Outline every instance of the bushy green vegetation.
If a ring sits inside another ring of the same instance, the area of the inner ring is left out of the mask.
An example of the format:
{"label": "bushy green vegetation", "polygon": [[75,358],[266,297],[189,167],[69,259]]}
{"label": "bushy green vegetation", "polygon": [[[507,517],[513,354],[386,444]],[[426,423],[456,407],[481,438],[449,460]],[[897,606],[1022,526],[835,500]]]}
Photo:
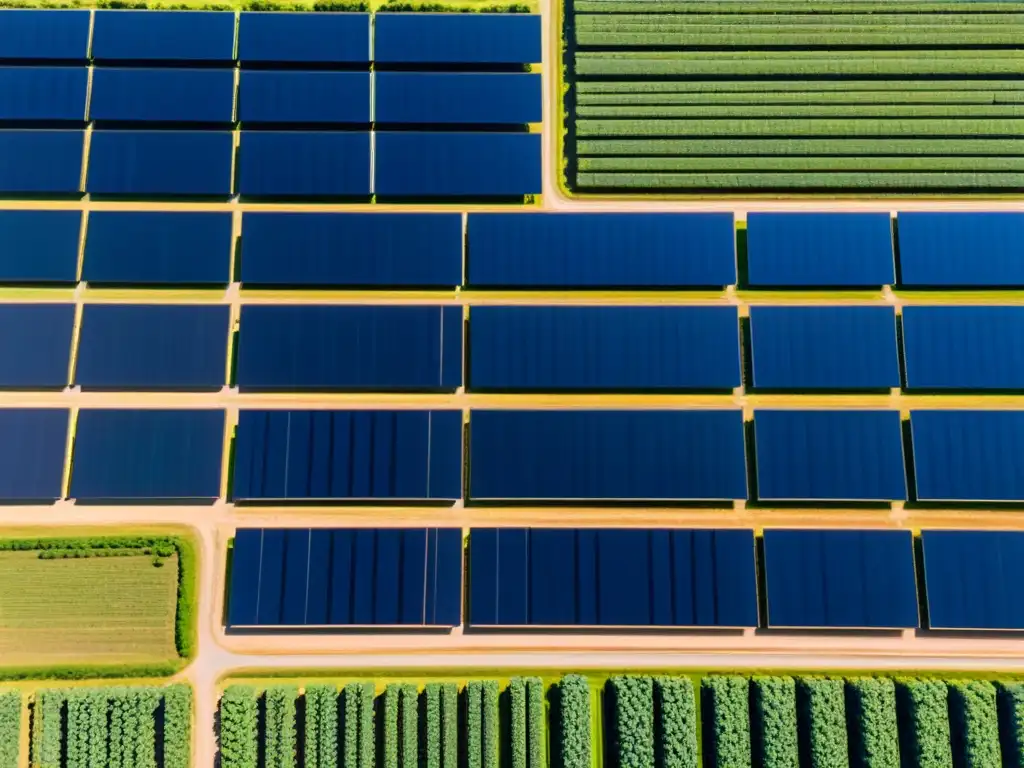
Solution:
{"label": "bushy green vegetation", "polygon": [[752,718],[753,750],[759,764],[766,768],[799,768],[797,707],[795,682],[792,677],[780,677],[756,677],[752,680],[753,708]]}
{"label": "bushy green vegetation", "polygon": [[996,703],[996,687],[988,681],[975,680],[967,682],[953,682],[949,687],[951,710],[953,718],[951,729],[955,729],[954,743],[957,748],[954,756],[957,764],[970,768],[981,768],[985,766],[998,766],[1002,764]]}
{"label": "bushy green vegetation", "polygon": [[618,768],[647,768],[654,764],[654,721],[653,682],[651,678],[637,677],[613,677],[608,682],[606,689],[611,711],[610,727],[615,760]]}
{"label": "bushy green vegetation", "polygon": [[425,688],[426,724],[426,756],[425,763],[427,768],[457,768],[458,757],[457,688],[453,683],[428,683]]}
{"label": "bushy green vegetation", "polygon": [[264,733],[264,768],[294,768],[296,761],[296,701],[299,692],[294,686],[275,686],[267,689],[264,695],[265,720]]}
{"label": "bushy green vegetation", "polygon": [[258,703],[256,690],[252,686],[234,685],[225,689],[220,702],[220,768],[256,768],[258,753]]}
{"label": "bushy green vegetation", "polygon": [[808,744],[809,763],[812,768],[841,768],[849,765],[843,680],[816,678],[805,678],[798,681],[798,712]]}
{"label": "bushy green vegetation", "polygon": [[545,718],[543,682],[538,678],[512,678],[508,688],[509,707],[510,747],[513,768],[542,768],[544,761]]}
{"label": "bushy green vegetation", "polygon": [[656,764],[665,768],[696,768],[699,764],[696,705],[693,684],[689,678],[675,677],[659,677],[654,680],[654,699],[657,716],[655,748],[656,752]]}
{"label": "bushy green vegetation", "polygon": [[950,768],[953,764],[950,736],[950,727],[947,703],[948,696],[946,683],[936,680],[898,680],[898,701],[903,714],[904,742],[908,758],[918,768]]}
{"label": "bushy green vegetation", "polygon": [[590,691],[587,678],[577,675],[568,675],[561,680],[558,686],[560,717],[557,727],[557,736],[562,768],[591,768],[591,746],[592,748]]}
{"label": "bushy green vegetation", "polygon": [[16,690],[0,691],[0,768],[19,768],[19,746],[21,730],[21,713],[22,701],[20,692]]}
{"label": "bushy green vegetation", "polygon": [[1024,684],[1015,683],[999,685],[999,699],[1000,729],[1003,734],[1002,747],[1004,758],[1011,765],[1024,765]]}
{"label": "bushy green vegetation", "polygon": [[847,683],[849,711],[848,716],[852,724],[850,738],[856,758],[855,764],[867,768],[899,768],[900,759],[895,687],[892,680],[885,678],[857,678]]}
{"label": "bushy green vegetation", "polygon": [[704,718],[710,718],[712,743],[708,745],[714,757],[714,765],[720,768],[751,765],[751,749],[748,678],[736,676],[714,676],[703,679],[705,709]]}
{"label": "bushy green vegetation", "polygon": [[338,734],[338,695],[334,685],[315,684],[306,687],[304,695],[305,710],[304,759],[306,768],[337,768]]}

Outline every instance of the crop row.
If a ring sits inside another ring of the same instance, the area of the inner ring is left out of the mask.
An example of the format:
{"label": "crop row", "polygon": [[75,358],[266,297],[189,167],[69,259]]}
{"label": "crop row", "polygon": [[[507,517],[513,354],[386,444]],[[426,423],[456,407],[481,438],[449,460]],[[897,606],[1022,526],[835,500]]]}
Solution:
{"label": "crop row", "polygon": [[573,87],[577,96],[588,94],[741,94],[748,95],[797,92],[829,92],[910,91],[933,92],[964,91],[969,93],[984,92],[1019,92],[1022,87],[1019,80],[984,80],[966,79],[934,80],[842,80],[793,80],[760,80],[710,81],[694,80],[596,81],[586,80],[575,83]]}
{"label": "crop row", "polygon": [[929,190],[939,191],[981,189],[1016,191],[1024,187],[1024,173],[952,172],[920,173],[866,173],[848,172],[822,173],[772,173],[750,172],[746,173],[581,173],[577,174],[577,187],[582,188],[607,190],[626,189],[699,190],[896,190],[900,191]]}
{"label": "crop row", "polygon": [[579,157],[596,156],[738,156],[755,157],[788,156],[834,156],[855,157],[868,155],[879,156],[1001,156],[1024,157],[1024,137],[1014,139],[940,138],[892,138],[870,139],[842,138],[771,138],[725,139],[717,138],[671,139],[596,138],[582,139],[577,144],[577,153]]}
{"label": "crop row", "polygon": [[765,118],[837,118],[841,117],[872,118],[946,118],[951,119],[980,118],[991,119],[1024,117],[1024,104],[982,105],[964,104],[942,105],[898,105],[878,104],[856,105],[811,104],[801,105],[579,105],[576,110],[577,118],[618,118],[633,119],[652,118],[657,119],[688,118],[693,119],[716,118],[758,119]]}
{"label": "crop row", "polygon": [[874,29],[899,27],[962,28],[969,34],[974,32],[976,27],[991,27],[1024,23],[1024,13],[1007,8],[1004,13],[959,13],[907,14],[892,10],[895,6],[890,5],[887,13],[774,13],[767,3],[758,7],[769,9],[765,12],[741,14],[653,12],[647,13],[584,13],[578,7],[584,3],[576,2],[575,27],[600,28],[615,28],[620,25],[653,27],[658,26],[743,29],[749,27],[763,26],[784,28],[799,27],[816,27],[820,28],[851,27],[866,31]]}
{"label": "crop row", "polygon": [[961,119],[869,118],[853,119],[831,118],[723,119],[579,119],[574,122],[578,137],[753,137],[891,137],[959,136],[964,137],[1024,137],[1024,118],[965,118]]}
{"label": "crop row", "polygon": [[671,92],[649,93],[581,93],[576,96],[577,115],[584,108],[617,106],[621,107],[630,106],[639,109],[648,109],[655,106],[666,107],[762,107],[766,105],[795,105],[833,108],[837,105],[859,105],[863,108],[873,105],[902,105],[913,110],[939,105],[955,108],[959,105],[1024,105],[1024,90],[1012,91],[988,91],[966,90],[936,91],[812,91],[772,92],[675,93]]}
{"label": "crop row", "polygon": [[920,14],[946,14],[956,17],[989,14],[1013,14],[1017,12],[1013,3],[995,1],[963,3],[964,2],[904,0],[896,4],[886,0],[807,0],[787,0],[771,2],[745,2],[729,0],[623,0],[575,0],[574,8],[577,13],[614,13],[625,14],[670,13],[704,15],[709,14],[733,15],[740,18],[752,15],[776,15],[783,18],[790,14],[830,16],[837,14],[894,14],[897,7],[899,15]]}
{"label": "crop row", "polygon": [[110,768],[156,768],[161,753],[160,768],[191,768],[191,750],[192,691],[188,686],[174,685],[166,688],[134,687],[47,689],[36,694],[33,717],[32,764],[41,768],[85,768],[95,766]]}
{"label": "crop row", "polygon": [[950,47],[967,45],[988,46],[1018,45],[1024,34],[1024,27],[1010,24],[1005,29],[970,26],[971,35],[957,29],[897,28],[874,31],[866,31],[851,27],[812,27],[808,30],[792,31],[788,28],[759,27],[722,31],[718,28],[705,29],[661,27],[641,28],[630,24],[618,29],[598,29],[576,28],[576,41],[579,46],[613,46],[622,48],[673,47],[803,47],[822,47],[831,49],[849,47],[899,48],[906,46]]}
{"label": "crop row", "polygon": [[[386,768],[458,768],[462,753],[466,768],[498,768],[503,736],[514,768],[540,768],[545,763],[544,692],[540,679],[512,679],[503,706],[497,681],[471,681],[462,692],[463,730],[459,731],[459,693],[454,683],[430,683],[421,691],[412,684],[389,684],[378,697],[373,683],[349,683],[340,692],[332,685],[311,685],[305,689],[303,723],[297,721],[299,690],[293,686],[272,686],[262,692],[250,686],[230,686],[223,694],[220,706],[220,755],[222,768],[294,768],[302,755],[303,768],[373,768],[376,764]],[[498,721],[502,706],[506,707],[510,729],[503,734]]]}
{"label": "crop row", "polygon": [[0,692],[0,768],[19,768],[19,748],[21,728],[21,708],[22,704],[21,695],[17,689]]}
{"label": "crop row", "polygon": [[768,172],[772,171],[925,172],[1024,172],[1024,157],[925,157],[917,156],[817,157],[795,156],[745,157],[707,157],[612,156],[608,157],[585,157],[578,159],[579,172],[703,172],[712,171],[729,172],[752,171]]}

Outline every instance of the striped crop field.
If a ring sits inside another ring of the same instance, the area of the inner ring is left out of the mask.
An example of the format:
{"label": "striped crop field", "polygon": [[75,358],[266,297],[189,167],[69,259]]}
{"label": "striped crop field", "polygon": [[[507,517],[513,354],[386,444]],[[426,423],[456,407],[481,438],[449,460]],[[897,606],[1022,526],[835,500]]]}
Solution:
{"label": "striped crop field", "polygon": [[574,0],[565,12],[567,146],[566,183],[573,192],[644,194],[757,192],[1014,193],[1024,185],[1024,6],[994,2],[831,2],[674,0]]}

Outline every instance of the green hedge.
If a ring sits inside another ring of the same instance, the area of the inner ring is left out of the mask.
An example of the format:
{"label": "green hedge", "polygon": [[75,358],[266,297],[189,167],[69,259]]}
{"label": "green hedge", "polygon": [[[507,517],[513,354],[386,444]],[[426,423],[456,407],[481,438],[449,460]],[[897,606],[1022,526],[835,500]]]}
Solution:
{"label": "green hedge", "polygon": [[1000,729],[1003,737],[1002,746],[1004,757],[1011,765],[1024,765],[1024,683],[1000,684],[999,693]]}
{"label": "green hedge", "polygon": [[798,715],[807,740],[810,768],[848,768],[849,760],[845,705],[844,682],[838,679],[812,678],[801,678],[797,684]]}
{"label": "green hedge", "polygon": [[466,687],[465,698],[467,710],[466,724],[466,744],[467,764],[469,768],[497,768],[499,756],[498,685],[496,681],[470,681]]}
{"label": "green hedge", "polygon": [[417,693],[415,686],[404,684],[389,684],[385,689],[383,705],[383,760],[384,768],[416,768],[418,757],[417,747],[418,743],[417,727],[418,709]]}
{"label": "green hedge", "polygon": [[951,710],[954,721],[950,730],[955,732],[954,743],[957,748],[954,754],[956,764],[969,768],[985,768],[1002,765],[999,735],[995,685],[987,681],[976,680],[967,682],[954,682],[949,685]]}
{"label": "green hedge", "polygon": [[304,731],[304,768],[338,768],[338,715],[337,690],[333,685],[313,684],[306,687],[304,693],[305,716]]}
{"label": "green hedge", "polygon": [[374,697],[375,691],[373,683],[349,683],[344,688],[343,694],[344,738],[344,768],[370,768],[374,767],[375,751],[374,726]]}
{"label": "green hedge", "polygon": [[543,682],[538,678],[525,678],[517,677],[511,679],[508,689],[509,709],[509,738],[512,768],[543,768],[544,762],[544,693]]}
{"label": "green hedge", "polygon": [[21,694],[18,690],[0,691],[0,768],[19,768],[19,750],[21,727],[21,717],[22,703]]}
{"label": "green hedge", "polygon": [[61,743],[62,739],[61,714],[67,698],[63,690],[44,690],[36,694],[32,722],[32,762],[40,768],[61,768]]}
{"label": "green hedge", "polygon": [[753,714],[752,728],[754,752],[763,768],[797,768],[799,764],[798,729],[795,681],[791,676],[757,677],[752,679]]}
{"label": "green hedge", "polygon": [[656,764],[661,768],[697,768],[699,764],[696,705],[692,681],[688,678],[676,677],[661,677],[654,680],[653,692],[656,717]]}
{"label": "green hedge", "polygon": [[611,709],[611,740],[615,763],[620,768],[649,768],[655,763],[654,744],[654,719],[653,680],[649,677],[612,677],[605,686]]}
{"label": "green hedge", "polygon": [[902,719],[904,723],[906,749],[901,749],[916,768],[951,768],[953,762],[947,701],[948,696],[946,683],[938,680],[910,680],[897,680],[898,703],[905,714]]}
{"label": "green hedge", "polygon": [[240,685],[232,685],[225,690],[220,703],[220,768],[256,768],[258,751],[258,706],[256,690],[252,686]]}
{"label": "green hedge", "polygon": [[457,768],[458,758],[457,700],[458,696],[456,685],[452,683],[427,683],[424,693],[426,730],[425,759],[425,768]]}
{"label": "green hedge", "polygon": [[702,679],[703,698],[706,703],[705,716],[710,722],[711,745],[706,744],[718,768],[739,768],[752,765],[749,713],[749,690],[747,678],[736,676],[713,676]]}
{"label": "green hedge", "polygon": [[296,702],[298,694],[297,688],[290,686],[271,686],[264,693],[265,719],[264,746],[265,759],[264,764],[265,768],[295,768],[297,755],[296,738]]}
{"label": "green hedge", "polygon": [[164,757],[163,768],[191,768],[191,732],[192,710],[192,688],[187,685],[176,684],[168,687],[164,692]]}
{"label": "green hedge", "polygon": [[578,675],[567,675],[560,680],[557,690],[560,712],[558,727],[558,744],[561,761],[561,768],[591,768],[591,705],[589,684],[586,677]]}
{"label": "green hedge", "polygon": [[887,678],[857,678],[847,682],[852,751],[857,759],[857,765],[863,768],[900,768],[899,738],[896,703],[895,686],[892,680]]}

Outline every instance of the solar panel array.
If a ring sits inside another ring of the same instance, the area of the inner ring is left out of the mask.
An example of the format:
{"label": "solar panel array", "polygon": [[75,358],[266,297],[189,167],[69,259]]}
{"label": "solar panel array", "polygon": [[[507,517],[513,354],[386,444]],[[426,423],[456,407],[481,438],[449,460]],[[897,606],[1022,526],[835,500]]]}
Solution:
{"label": "solar panel array", "polygon": [[298,199],[419,199],[453,197],[521,197],[541,192],[541,135],[527,128],[542,121],[541,75],[527,70],[541,59],[541,23],[538,15],[488,14],[243,13],[198,11],[12,11],[4,14],[5,31],[0,48],[0,194],[112,197]]}
{"label": "solar panel array", "polygon": [[531,629],[582,627],[651,627],[898,630],[919,629],[1024,630],[1024,613],[1015,593],[1024,569],[1024,533],[989,531],[923,531],[915,553],[915,536],[907,530],[807,529],[767,529],[759,537],[750,529],[543,528],[470,528],[464,574],[463,530],[458,528],[280,529],[239,528],[232,553],[228,626],[234,629],[377,626]]}

